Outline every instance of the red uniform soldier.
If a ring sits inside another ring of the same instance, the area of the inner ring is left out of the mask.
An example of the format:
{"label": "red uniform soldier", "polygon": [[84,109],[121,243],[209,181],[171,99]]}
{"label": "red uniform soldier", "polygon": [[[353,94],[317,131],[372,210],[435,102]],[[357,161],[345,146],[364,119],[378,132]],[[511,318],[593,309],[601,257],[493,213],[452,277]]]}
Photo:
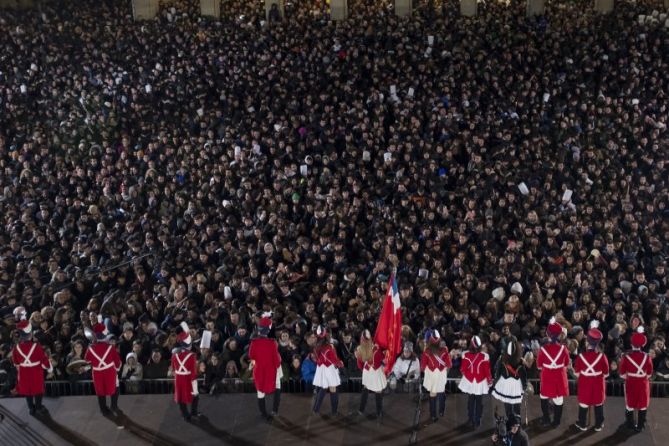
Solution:
{"label": "red uniform soldier", "polygon": [[601,331],[597,328],[600,324],[596,321],[593,321],[587,334],[587,351],[579,354],[574,364],[574,371],[578,379],[578,394],[579,409],[578,420],[574,427],[582,431],[587,430],[586,420],[588,408],[594,405],[595,415],[595,425],[594,430],[598,432],[602,430],[604,419],[603,404],[606,397],[605,380],[609,373],[609,363],[607,357],[597,349],[603,337]]}
{"label": "red uniform soldier", "polygon": [[441,338],[438,330],[426,330],[425,338],[428,342],[428,346],[422,354],[420,362],[421,370],[424,373],[423,386],[429,393],[430,397],[430,414],[432,422],[437,422],[437,395],[439,398],[439,412],[440,416],[444,416],[445,406],[445,389],[447,382],[448,369],[452,368],[452,361],[447,347],[441,345]]}
{"label": "red uniform soldier", "polygon": [[319,413],[321,404],[329,388],[332,415],[337,415],[338,405],[338,398],[337,387],[340,383],[339,373],[338,369],[344,366],[343,362],[339,359],[335,349],[331,344],[329,334],[324,327],[319,326],[316,333],[318,338],[317,344],[314,350],[317,366],[313,384],[315,387],[319,388],[314,402],[313,413]]}
{"label": "red uniform soldier", "polygon": [[562,414],[564,399],[569,393],[567,378],[567,368],[570,363],[569,353],[567,348],[558,342],[559,338],[563,331],[563,327],[556,322],[555,318],[551,318],[547,330],[548,334],[551,339],[550,343],[541,347],[537,359],[537,368],[541,371],[540,380],[540,392],[542,415],[542,425],[545,427],[551,425],[549,410],[549,399],[551,399],[554,405],[554,418],[552,424],[556,428],[560,423]]}
{"label": "red uniform soldier", "polygon": [[25,320],[25,314],[21,314],[22,319],[16,325],[20,335],[20,342],[12,349],[12,361],[17,369],[17,381],[16,390],[18,394],[25,397],[28,405],[30,414],[34,415],[36,411],[41,413],[46,412],[46,408],[42,404],[42,400],[45,389],[44,380],[44,370],[51,373],[53,369],[49,360],[40,344],[32,340],[32,327],[29,321]]}
{"label": "red uniform soldier", "polygon": [[384,350],[374,343],[369,330],[364,330],[360,339],[360,344],[355,352],[358,368],[362,370],[362,382],[363,386],[358,414],[360,416],[364,415],[369,393],[370,391],[375,394],[376,412],[377,420],[381,421],[382,417],[383,397],[383,391],[387,385],[387,379],[383,368]]}
{"label": "red uniform soldier", "polygon": [[[253,377],[257,393],[259,409],[263,417],[267,419],[278,414],[281,392],[281,387],[280,380],[283,375],[281,367],[281,357],[278,350],[278,345],[276,341],[267,337],[271,328],[272,322],[268,314],[263,314],[263,317],[259,320],[257,329],[259,336],[251,340],[249,350],[249,357],[253,365]],[[265,401],[265,395],[274,393],[273,402],[273,409],[270,417],[267,412]]]}
{"label": "red uniform soldier", "polygon": [[[646,345],[647,339],[644,333],[644,328],[640,326],[637,332],[633,334],[631,338],[632,350],[623,356],[620,363],[619,370],[621,376],[625,381],[625,403],[626,401],[625,423],[620,427],[634,429],[639,433],[645,426],[646,416],[650,398],[650,386],[649,381],[650,377],[653,373],[653,366],[652,361],[648,354],[640,350]],[[638,417],[636,425],[634,423],[634,410],[638,410]]]}
{"label": "red uniform soldier", "polygon": [[103,415],[109,414],[109,410],[106,404],[106,396],[111,397],[111,411],[118,415],[119,411],[118,404],[119,391],[118,384],[118,371],[121,367],[121,360],[118,352],[114,346],[108,343],[111,337],[106,327],[102,322],[101,316],[98,316],[98,323],[92,327],[97,342],[89,346],[85,354],[84,359],[92,365],[92,375],[95,392],[97,396],[100,409]]}
{"label": "red uniform soldier", "polygon": [[[175,377],[174,396],[174,400],[178,404],[183,417],[186,421],[190,421],[192,417],[199,417],[200,415],[197,409],[198,405],[197,362],[195,354],[190,351],[192,340],[188,326],[184,321],[177,329],[177,346],[173,352],[171,360],[172,369]],[[188,404],[192,404],[190,414],[187,407]]]}
{"label": "red uniform soldier", "polygon": [[462,354],[461,370],[462,378],[459,384],[459,389],[464,393],[468,394],[468,414],[470,426],[476,429],[481,425],[482,410],[482,396],[488,393],[492,380],[490,363],[488,354],[480,351],[482,346],[481,339],[477,336],[473,336],[470,343],[470,350]]}

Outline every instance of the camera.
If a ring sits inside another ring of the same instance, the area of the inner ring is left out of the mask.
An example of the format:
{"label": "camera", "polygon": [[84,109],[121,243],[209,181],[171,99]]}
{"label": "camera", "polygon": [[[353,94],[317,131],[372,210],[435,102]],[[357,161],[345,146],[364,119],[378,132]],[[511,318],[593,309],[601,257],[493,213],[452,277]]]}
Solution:
{"label": "camera", "polygon": [[494,413],[495,423],[495,432],[500,440],[507,436],[507,417],[502,415],[503,416],[497,416],[497,411],[496,408]]}

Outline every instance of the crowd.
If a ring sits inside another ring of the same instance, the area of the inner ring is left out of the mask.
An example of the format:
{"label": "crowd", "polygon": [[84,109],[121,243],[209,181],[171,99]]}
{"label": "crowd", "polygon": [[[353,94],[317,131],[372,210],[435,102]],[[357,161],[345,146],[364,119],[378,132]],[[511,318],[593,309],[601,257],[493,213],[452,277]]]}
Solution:
{"label": "crowd", "polygon": [[[610,16],[594,14],[590,1],[549,2],[546,17],[526,19],[522,2],[480,3],[477,18],[461,19],[456,1],[420,4],[411,19],[397,19],[387,4],[368,1],[350,2],[351,18],[342,23],[329,22],[324,2],[288,1],[285,17],[266,20],[262,2],[226,1],[221,21],[200,18],[197,0],[164,4],[157,21],[133,22],[127,2],[85,0],[42,4],[39,11],[0,11],[0,274],[0,370],[12,375],[7,355],[15,338],[13,310],[22,305],[54,368],[50,379],[90,380],[90,373],[78,365],[87,344],[84,332],[101,314],[120,351],[124,381],[170,377],[169,360],[180,321],[187,321],[199,356],[199,370],[207,389],[215,389],[222,378],[250,379],[247,349],[259,311],[272,311],[285,377],[313,379],[314,325],[329,326],[347,376],[360,376],[353,353],[363,329],[374,330],[392,266],[396,263],[408,357],[423,350],[425,329],[439,330],[454,359],[453,376],[458,376],[459,354],[476,333],[494,362],[511,335],[522,343],[530,377],[538,376],[533,361],[552,315],[568,327],[567,345],[573,355],[582,350],[589,321],[599,320],[614,380],[620,356],[637,326],[645,325],[658,380],[669,380],[668,331],[669,155],[669,35],[662,22],[639,24],[636,16],[661,8],[660,2],[619,2]],[[213,331],[210,348],[198,348],[204,329]]]}

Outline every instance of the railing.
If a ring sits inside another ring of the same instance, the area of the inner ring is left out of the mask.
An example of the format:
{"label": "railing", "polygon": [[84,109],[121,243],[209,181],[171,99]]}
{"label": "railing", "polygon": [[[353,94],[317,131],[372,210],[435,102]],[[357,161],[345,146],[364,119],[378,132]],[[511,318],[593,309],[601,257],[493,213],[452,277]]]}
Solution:
{"label": "railing", "polygon": [[[173,392],[174,386],[173,378],[136,381],[129,381],[125,380],[120,382],[120,390],[122,394],[168,394]],[[79,381],[46,381],[46,395],[50,397],[94,395],[93,381],[87,380]],[[244,393],[255,392],[253,381],[238,379],[224,379],[216,384],[215,393]],[[303,393],[312,391],[312,385],[300,379],[289,379],[282,382],[282,391],[289,393]],[[361,391],[362,387],[361,377],[343,378],[339,391],[349,393],[356,393]],[[669,381],[652,381],[650,387],[651,397],[657,398],[669,397]],[[388,392],[397,393],[418,393],[419,382],[414,380],[407,382],[398,382],[396,387]],[[607,380],[606,385],[606,392],[608,396],[624,396],[624,382],[620,380]],[[459,393],[458,384],[460,378],[449,378],[446,389],[447,393]],[[539,380],[533,379],[528,381],[533,386],[535,395],[539,395]],[[570,394],[576,395],[576,380],[568,380]],[[201,390],[203,387],[203,380],[199,380]]]}

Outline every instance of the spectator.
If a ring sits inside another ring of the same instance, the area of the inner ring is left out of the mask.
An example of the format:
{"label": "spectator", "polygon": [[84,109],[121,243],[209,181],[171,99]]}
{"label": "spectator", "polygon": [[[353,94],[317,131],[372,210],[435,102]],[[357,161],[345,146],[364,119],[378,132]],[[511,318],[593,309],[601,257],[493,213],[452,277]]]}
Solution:
{"label": "spectator", "polygon": [[143,379],[166,379],[168,371],[170,365],[169,360],[163,359],[162,352],[160,348],[155,347],[152,351],[151,356],[149,360],[143,368]]}

